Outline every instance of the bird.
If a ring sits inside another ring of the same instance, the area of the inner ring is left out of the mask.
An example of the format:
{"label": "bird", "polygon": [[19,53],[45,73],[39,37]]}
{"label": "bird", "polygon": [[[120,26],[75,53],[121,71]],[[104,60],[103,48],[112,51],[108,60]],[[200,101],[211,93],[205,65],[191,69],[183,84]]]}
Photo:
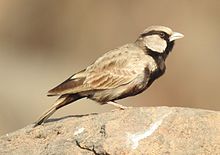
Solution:
{"label": "bird", "polygon": [[172,31],[169,27],[159,26],[150,26],[143,31],[133,43],[129,43],[109,51],[104,54],[93,63],[86,68],[74,74],[57,86],[48,91],[48,96],[58,96],[58,98],[54,104],[45,112],[41,116],[35,123],[35,127],[43,123],[57,110],[71,103],[83,98],[87,98],[98,102],[100,105],[109,104],[121,109],[126,109],[126,107],[115,102],[118,101],[117,100],[136,95],[141,93],[149,87],[157,79],[164,74],[166,69],[165,60],[173,48],[175,40],[185,37],[181,33]]}

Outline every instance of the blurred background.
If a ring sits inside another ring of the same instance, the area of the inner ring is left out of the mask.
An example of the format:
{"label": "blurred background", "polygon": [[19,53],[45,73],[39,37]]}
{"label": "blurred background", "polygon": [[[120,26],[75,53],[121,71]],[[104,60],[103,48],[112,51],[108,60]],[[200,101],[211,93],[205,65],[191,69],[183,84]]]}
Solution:
{"label": "blurred background", "polygon": [[[127,43],[135,41],[139,34],[147,27],[151,25],[162,25],[170,27],[174,30],[183,33],[185,38],[177,41],[173,51],[166,61],[167,69],[166,74],[158,80],[146,91],[140,95],[119,101],[120,104],[131,106],[176,106],[198,108],[214,110],[220,110],[220,81],[220,45],[220,1],[190,0],[181,1],[171,0],[157,1],[159,0],[139,0],[135,1],[131,0],[113,0],[109,1],[103,0],[84,1],[78,0],[19,0],[15,1],[1,0],[0,3],[0,100],[0,135],[16,130],[34,122],[43,112],[52,105],[56,98],[46,96],[47,91],[67,78],[72,74],[85,68],[97,58],[107,51]],[[114,108],[108,105],[101,106],[92,101],[83,99],[63,108],[57,112],[51,117],[60,117],[73,114],[84,114],[88,113],[109,111]]]}

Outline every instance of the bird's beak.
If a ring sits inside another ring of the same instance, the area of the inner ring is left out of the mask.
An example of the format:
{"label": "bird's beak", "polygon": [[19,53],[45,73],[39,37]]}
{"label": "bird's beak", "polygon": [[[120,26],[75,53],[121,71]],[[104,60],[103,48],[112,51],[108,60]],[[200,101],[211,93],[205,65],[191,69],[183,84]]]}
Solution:
{"label": "bird's beak", "polygon": [[173,32],[171,36],[169,38],[170,41],[173,41],[184,37],[184,35],[180,33],[176,32]]}

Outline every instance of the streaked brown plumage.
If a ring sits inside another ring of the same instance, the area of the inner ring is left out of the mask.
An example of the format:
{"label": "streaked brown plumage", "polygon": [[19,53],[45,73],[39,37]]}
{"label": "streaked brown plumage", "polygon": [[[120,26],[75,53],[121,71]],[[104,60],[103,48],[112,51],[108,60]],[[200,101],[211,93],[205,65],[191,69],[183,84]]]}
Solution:
{"label": "streaked brown plumage", "polygon": [[72,102],[85,97],[96,101],[101,104],[109,103],[122,108],[124,107],[113,102],[116,100],[135,95],[140,93],[150,86],[154,80],[161,76],[165,71],[165,60],[169,53],[172,49],[174,44],[174,40],[184,37],[183,35],[163,26],[151,26],[142,33],[134,43],[127,44],[106,53],[85,69],[75,74],[59,85],[48,92],[48,96],[60,96],[54,105],[49,110],[44,113],[36,123],[36,126],[44,122],[58,109]]}

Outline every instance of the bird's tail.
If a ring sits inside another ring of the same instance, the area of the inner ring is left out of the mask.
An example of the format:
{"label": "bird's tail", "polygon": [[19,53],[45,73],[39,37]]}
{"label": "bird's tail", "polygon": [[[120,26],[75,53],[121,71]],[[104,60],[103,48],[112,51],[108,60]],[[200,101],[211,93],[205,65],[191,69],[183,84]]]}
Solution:
{"label": "bird's tail", "polygon": [[70,103],[75,101],[83,97],[79,96],[81,95],[75,94],[73,95],[63,95],[57,99],[57,100],[52,107],[48,109],[48,110],[44,112],[36,122],[34,126],[35,127],[42,124],[43,123],[57,110],[62,107],[69,104]]}

